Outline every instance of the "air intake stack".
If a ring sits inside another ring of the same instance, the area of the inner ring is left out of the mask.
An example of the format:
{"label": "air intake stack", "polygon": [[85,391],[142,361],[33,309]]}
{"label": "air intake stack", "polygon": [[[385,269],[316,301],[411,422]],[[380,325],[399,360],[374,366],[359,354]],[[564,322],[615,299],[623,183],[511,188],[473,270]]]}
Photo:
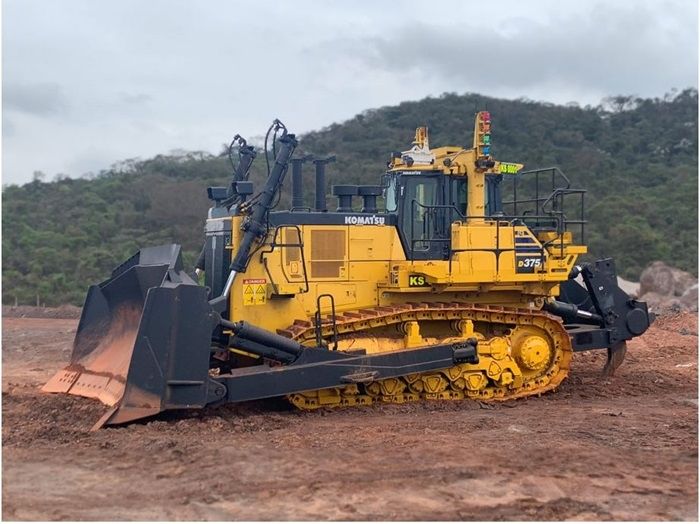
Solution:
{"label": "air intake stack", "polygon": [[359,186],[358,189],[359,194],[363,199],[363,207],[361,212],[366,213],[378,213],[377,201],[377,197],[382,194],[382,186],[377,186],[367,185],[365,186]]}
{"label": "air intake stack", "polygon": [[332,188],[332,194],[338,198],[338,205],[337,212],[349,213],[353,211],[352,206],[352,198],[358,194],[358,186],[354,185],[334,185]]}

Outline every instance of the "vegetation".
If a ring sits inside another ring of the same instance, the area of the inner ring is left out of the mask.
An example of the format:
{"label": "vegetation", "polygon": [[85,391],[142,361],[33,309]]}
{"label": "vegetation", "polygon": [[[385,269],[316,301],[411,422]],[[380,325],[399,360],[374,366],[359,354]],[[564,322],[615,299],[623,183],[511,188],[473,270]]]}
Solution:
{"label": "vegetation", "polygon": [[[493,115],[493,148],[496,159],[525,163],[528,168],[560,165],[575,186],[588,188],[587,239],[593,257],[614,256],[622,276],[635,279],[648,262],[658,259],[697,274],[697,217],[698,93],[693,88],[658,99],[613,96],[596,107],[563,106],[523,100],[500,100],[472,94],[450,94],[367,111],[352,119],[302,136],[300,150],[321,155],[335,153],[339,160],[327,170],[330,183],[376,183],[390,152],[409,148],[415,126],[428,124],[432,145],[470,145],[474,110],[488,109]],[[4,187],[2,217],[3,303],[81,304],[88,284],[106,279],[113,266],[143,246],[177,241],[183,245],[186,264],[191,267],[201,246],[207,207],[206,186],[225,185],[232,169],[224,152],[219,155],[191,152],[123,162],[86,179],[60,177],[45,183],[39,173],[28,185]],[[264,159],[259,156],[251,177],[258,187],[265,175]],[[305,174],[309,194],[312,186],[312,169],[307,166]],[[286,190],[279,206],[290,202]]]}

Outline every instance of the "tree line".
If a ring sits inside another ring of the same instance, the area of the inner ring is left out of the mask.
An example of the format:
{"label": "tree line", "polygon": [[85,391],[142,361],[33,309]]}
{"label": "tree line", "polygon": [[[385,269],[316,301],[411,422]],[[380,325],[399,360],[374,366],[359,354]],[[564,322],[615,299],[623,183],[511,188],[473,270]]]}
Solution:
{"label": "tree line", "polygon": [[[698,93],[693,88],[651,99],[626,96],[610,97],[597,106],[557,105],[523,99],[505,100],[474,94],[448,94],[366,111],[351,119],[301,136],[299,153],[336,154],[338,161],[328,166],[328,183],[377,184],[391,152],[408,149],[416,126],[429,125],[431,145],[471,145],[474,111],[488,109],[493,116],[492,139],[495,158],[524,163],[527,168],[559,165],[576,187],[586,188],[589,257],[615,256],[620,274],[633,280],[649,262],[660,259],[697,275],[697,217]],[[2,227],[3,303],[60,305],[66,303],[81,304],[88,285],[105,279],[113,267],[143,246],[174,242],[182,243],[185,264],[191,268],[201,247],[207,208],[206,186],[227,184],[232,170],[226,151],[217,154],[186,152],[124,161],[87,178],[58,177],[48,182],[38,172],[31,183],[3,187]],[[251,179],[260,188],[265,176],[265,160],[260,156],[252,168]],[[313,168],[305,169],[308,205],[312,203]],[[287,182],[278,206],[283,209],[291,200]]]}

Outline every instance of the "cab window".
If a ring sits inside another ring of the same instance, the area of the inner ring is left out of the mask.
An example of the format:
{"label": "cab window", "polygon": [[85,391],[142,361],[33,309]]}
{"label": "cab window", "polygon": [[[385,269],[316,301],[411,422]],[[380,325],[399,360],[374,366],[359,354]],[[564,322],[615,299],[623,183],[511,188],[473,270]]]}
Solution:
{"label": "cab window", "polygon": [[414,251],[428,251],[431,246],[429,239],[434,238],[437,226],[435,209],[430,207],[437,205],[438,185],[438,177],[407,176],[402,187],[403,193],[404,210],[402,218],[402,227],[409,242],[408,248]]}
{"label": "cab window", "polygon": [[387,212],[396,212],[398,207],[397,190],[398,185],[396,176],[387,176],[385,180],[385,185],[384,192],[383,196],[385,201],[385,207]]}
{"label": "cab window", "polygon": [[454,209],[452,210],[451,217],[451,221],[461,220],[467,213],[467,181],[466,177],[450,177],[450,190],[449,201]]}

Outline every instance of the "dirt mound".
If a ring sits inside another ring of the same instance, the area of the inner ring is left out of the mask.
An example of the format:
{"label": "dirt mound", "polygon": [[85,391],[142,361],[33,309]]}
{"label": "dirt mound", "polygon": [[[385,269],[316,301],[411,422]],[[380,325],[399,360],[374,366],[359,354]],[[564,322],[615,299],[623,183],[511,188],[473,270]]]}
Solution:
{"label": "dirt mound", "polygon": [[71,305],[64,305],[57,307],[16,306],[8,306],[2,305],[2,316],[12,318],[40,318],[63,319],[75,319],[80,318],[82,308]]}
{"label": "dirt mound", "polygon": [[639,294],[641,300],[647,302],[653,311],[698,311],[698,280],[689,273],[672,267],[661,261],[657,261],[649,265],[641,274]]}

